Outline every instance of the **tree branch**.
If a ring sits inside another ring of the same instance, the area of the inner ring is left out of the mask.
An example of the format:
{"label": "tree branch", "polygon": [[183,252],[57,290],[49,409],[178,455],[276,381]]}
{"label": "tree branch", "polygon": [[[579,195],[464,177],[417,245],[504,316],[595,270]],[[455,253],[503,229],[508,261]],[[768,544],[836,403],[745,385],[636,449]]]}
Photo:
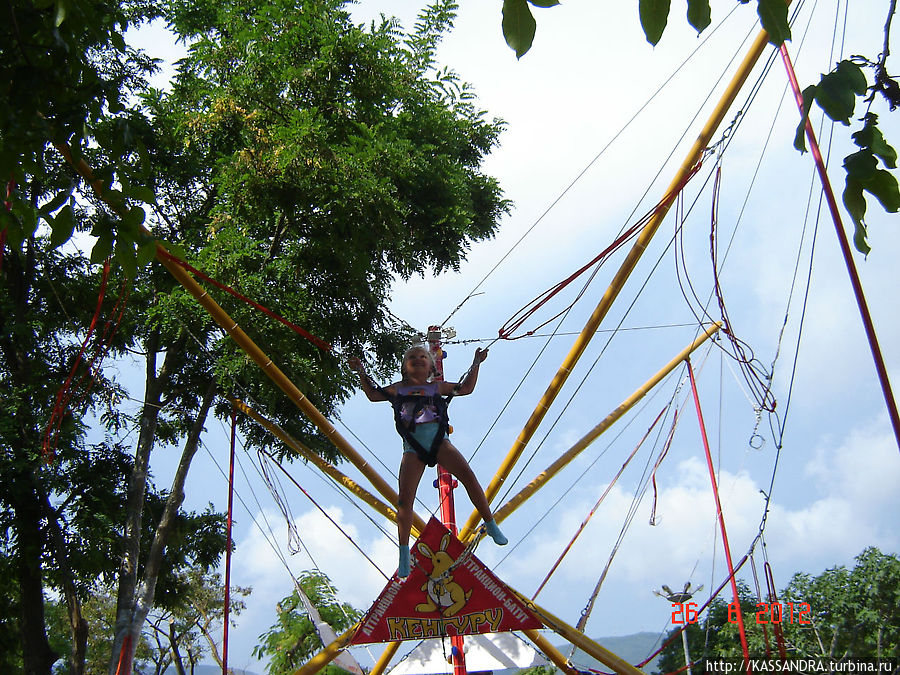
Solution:
{"label": "tree branch", "polygon": [[175,474],[169,494],[152,542],[144,570],[144,586],[135,615],[135,623],[142,623],[154,600],[156,584],[164,557],[165,549],[179,509],[184,499],[184,486],[193,456],[196,452],[210,408],[217,392],[217,383],[213,379],[208,383],[200,408],[186,440],[180,461]]}

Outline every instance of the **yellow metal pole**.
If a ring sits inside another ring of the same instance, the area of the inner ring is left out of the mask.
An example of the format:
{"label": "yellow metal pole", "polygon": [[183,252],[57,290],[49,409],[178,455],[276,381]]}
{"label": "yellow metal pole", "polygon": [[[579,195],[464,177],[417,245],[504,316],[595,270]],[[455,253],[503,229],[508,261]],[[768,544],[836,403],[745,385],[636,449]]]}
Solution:
{"label": "yellow metal pole", "polygon": [[[494,499],[547,412],[621,290],[668,211],[668,206],[659,207],[645,226],[608,288],[510,450],[495,476],[484,491],[489,502]],[[710,117],[700,133],[665,194],[674,193],[701,158],[704,151],[768,43],[768,34],[761,30]],[[467,538],[479,523],[479,515],[476,509],[471,515],[459,534],[461,539]]]}
{"label": "yellow metal pole", "polygon": [[545,484],[636,404],[655,386],[681,363],[696,349],[721,328],[721,323],[717,322],[707,327],[703,333],[630,396],[622,402],[619,406],[541,473],[516,495],[494,513],[495,521],[501,522]]}
{"label": "yellow metal pole", "polygon": [[368,675],[380,675],[388,666],[391,660],[398,650],[401,644],[398,640],[387,644],[382,654]]}
{"label": "yellow metal pole", "polygon": [[343,634],[337,637],[334,641],[313,657],[306,663],[294,672],[293,675],[313,675],[326,666],[349,644],[359,626],[358,622]]}
{"label": "yellow metal pole", "polygon": [[[332,644],[327,646],[299,669],[295,671],[292,675],[313,675],[330,663],[349,642],[357,626],[355,626],[337,638]],[[570,665],[564,655],[543,636],[536,629],[523,631],[550,660],[567,675],[577,675],[577,671]],[[387,667],[402,643],[398,641],[388,644],[368,675],[380,675]],[[597,649],[602,650],[609,658],[624,662],[617,656],[597,644]],[[634,669],[626,675],[644,675],[641,671]]]}
{"label": "yellow metal pole", "polygon": [[570,642],[620,675],[645,675],[642,671],[612,652],[586,637],[585,635],[511,588],[511,592],[515,594],[545,625]]}
{"label": "yellow metal pole", "polygon": [[523,631],[526,636],[530,638],[539,649],[561,670],[568,675],[578,675],[578,671],[571,666],[565,656],[541,634],[537,630],[532,629]]}
{"label": "yellow metal pole", "polygon": [[[396,511],[391,507],[366,490],[350,477],[340,471],[287,432],[283,428],[267,419],[258,412],[240,400],[230,398],[231,402],[239,409],[298,454],[315,465],[324,473],[389,520],[396,523]],[[414,514],[413,530],[415,537],[424,529],[425,523],[418,515]]]}

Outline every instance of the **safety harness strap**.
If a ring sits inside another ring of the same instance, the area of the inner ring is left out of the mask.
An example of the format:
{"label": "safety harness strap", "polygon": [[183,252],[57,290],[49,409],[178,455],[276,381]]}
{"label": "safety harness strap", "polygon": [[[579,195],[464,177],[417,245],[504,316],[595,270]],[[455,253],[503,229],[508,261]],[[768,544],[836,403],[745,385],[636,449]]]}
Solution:
{"label": "safety harness strap", "polygon": [[[445,398],[438,395],[427,396],[417,395],[392,395],[385,388],[378,386],[377,389],[391,404],[394,412],[395,426],[399,435],[414,449],[417,455],[427,466],[432,467],[437,464],[437,453],[449,429],[449,418],[447,406],[453,394]],[[416,427],[415,417],[427,406],[434,406],[437,413],[437,421],[438,428],[429,448],[424,447],[413,435]],[[411,412],[411,421],[407,424],[402,417],[404,403],[413,403],[413,408]]]}

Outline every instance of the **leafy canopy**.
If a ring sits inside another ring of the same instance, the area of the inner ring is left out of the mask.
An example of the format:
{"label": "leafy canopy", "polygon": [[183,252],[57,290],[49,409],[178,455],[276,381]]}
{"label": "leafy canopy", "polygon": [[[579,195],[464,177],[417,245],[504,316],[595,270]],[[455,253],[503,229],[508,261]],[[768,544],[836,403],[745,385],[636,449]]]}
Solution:
{"label": "leafy canopy", "polygon": [[[300,598],[297,589],[277,605],[277,623],[260,637],[260,643],[252,652],[258,658],[269,658],[267,672],[271,675],[289,675],[323,647],[322,641]],[[338,599],[337,590],[325,574],[317,571],[302,573],[297,583],[324,621],[330,625],[337,635],[348,629],[362,617],[363,613]],[[335,667],[330,667],[332,673],[343,671]]]}

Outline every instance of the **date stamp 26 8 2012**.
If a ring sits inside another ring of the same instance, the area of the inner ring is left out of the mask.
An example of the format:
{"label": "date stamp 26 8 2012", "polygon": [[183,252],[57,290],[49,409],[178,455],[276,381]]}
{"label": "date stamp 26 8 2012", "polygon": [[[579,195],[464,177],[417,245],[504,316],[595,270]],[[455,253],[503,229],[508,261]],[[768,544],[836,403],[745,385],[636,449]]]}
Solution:
{"label": "date stamp 26 8 2012", "polygon": [[[809,603],[778,602],[768,603],[761,602],[756,604],[755,620],[756,624],[771,624],[794,623],[805,625],[812,624],[808,617],[812,609]],[[672,623],[677,625],[695,623],[698,619],[698,604],[693,602],[686,603],[672,603],[672,612],[671,619]],[[728,622],[735,624],[738,620],[738,612],[736,603],[729,603],[728,608]]]}

